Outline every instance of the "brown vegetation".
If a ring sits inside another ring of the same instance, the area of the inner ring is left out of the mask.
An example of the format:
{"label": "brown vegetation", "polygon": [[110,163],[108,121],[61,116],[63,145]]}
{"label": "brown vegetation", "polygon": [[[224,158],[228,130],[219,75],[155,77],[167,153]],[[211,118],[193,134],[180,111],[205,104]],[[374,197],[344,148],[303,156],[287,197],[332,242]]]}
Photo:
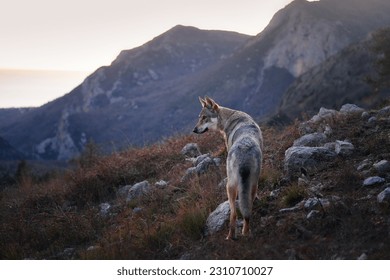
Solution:
{"label": "brown vegetation", "polygon": [[[368,190],[362,188],[362,175],[356,171],[355,165],[368,157],[374,160],[390,159],[389,120],[378,120],[377,125],[370,125],[358,116],[334,120],[332,140],[349,138],[357,149],[351,157],[338,159],[326,170],[309,179],[323,183],[322,195],[337,196],[340,202],[320,211],[320,218],[308,221],[306,212],[280,213],[281,208],[290,207],[310,196],[310,192],[295,182],[284,180],[283,160],[285,151],[299,135],[297,123],[284,129],[262,128],[266,144],[263,172],[259,185],[259,197],[254,206],[252,238],[241,238],[236,242],[224,240],[225,230],[205,238],[204,228],[207,217],[220,203],[226,200],[225,189],[217,186],[225,177],[225,171],[223,141],[218,133],[213,133],[197,136],[178,136],[144,148],[133,148],[108,156],[103,156],[89,152],[78,160],[78,167],[39,182],[25,176],[14,185],[4,189],[0,194],[0,259],[69,259],[175,259],[182,258],[205,259],[332,259],[337,258],[356,259],[364,252],[371,258],[385,259],[390,257],[390,247],[386,239],[388,235],[388,209],[381,209],[376,202],[377,189]],[[207,173],[182,182],[181,178],[191,165],[179,151],[189,142],[197,142],[202,153],[210,153],[223,159],[221,166],[213,168]],[[152,185],[159,180],[169,181],[167,188],[155,188],[137,200],[127,203],[117,196],[117,191],[121,186],[134,184],[147,179]],[[99,204],[109,202],[112,207],[107,215],[101,215]],[[270,191],[280,190],[279,196],[271,197]]]}

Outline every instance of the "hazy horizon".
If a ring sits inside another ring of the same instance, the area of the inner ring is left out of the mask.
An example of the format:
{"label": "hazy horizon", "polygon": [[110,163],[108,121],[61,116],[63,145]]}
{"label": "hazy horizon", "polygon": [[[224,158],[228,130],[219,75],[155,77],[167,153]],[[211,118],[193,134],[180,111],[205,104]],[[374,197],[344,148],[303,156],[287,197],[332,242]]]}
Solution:
{"label": "hazy horizon", "polygon": [[[209,30],[225,30],[251,35],[259,34],[267,25],[277,11],[289,4],[293,0],[277,0],[268,2],[253,0],[243,0],[238,2],[233,0],[196,1],[190,0],[145,1],[129,0],[98,1],[86,0],[81,1],[71,0],[64,2],[45,0],[30,1],[26,0],[1,0],[3,7],[0,11],[0,37],[2,41],[0,50],[0,108],[40,106],[67,93],[80,84],[84,78],[101,66],[109,65],[122,50],[131,49],[142,45],[178,24]],[[69,75],[76,72],[81,74]]]}
{"label": "hazy horizon", "polygon": [[0,69],[0,108],[38,107],[42,105],[66,94],[76,87],[86,78],[89,73],[80,71],[48,70],[16,69]]}

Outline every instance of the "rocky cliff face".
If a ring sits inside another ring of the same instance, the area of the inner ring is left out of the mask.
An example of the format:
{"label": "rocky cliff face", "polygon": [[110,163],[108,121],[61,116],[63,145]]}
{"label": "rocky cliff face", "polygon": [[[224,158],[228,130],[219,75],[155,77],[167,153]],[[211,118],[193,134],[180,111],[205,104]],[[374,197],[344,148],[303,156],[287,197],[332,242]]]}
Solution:
{"label": "rocky cliff face", "polygon": [[371,2],[359,0],[349,0],[345,1],[327,0],[309,2],[302,0],[298,0],[293,2],[284,9],[278,12],[274,17],[267,28],[258,37],[259,40],[266,36],[274,35],[274,44],[264,59],[266,67],[275,66],[286,69],[295,77],[299,76],[338,52],[345,47],[361,40],[371,31],[381,26],[385,26],[390,24],[387,13],[390,9],[390,2],[381,0]]}
{"label": "rocky cliff face", "polygon": [[283,96],[281,104],[279,108],[278,114],[291,120],[301,117],[303,113],[311,115],[322,107],[337,109],[343,104],[350,102],[354,102],[362,106],[369,107],[377,105],[389,96],[389,91],[384,91],[377,93],[373,93],[373,89],[367,81],[370,78],[375,77],[376,73],[375,61],[377,60],[377,56],[372,50],[373,41],[370,39],[359,43],[349,46],[319,65],[311,69],[294,81]]}

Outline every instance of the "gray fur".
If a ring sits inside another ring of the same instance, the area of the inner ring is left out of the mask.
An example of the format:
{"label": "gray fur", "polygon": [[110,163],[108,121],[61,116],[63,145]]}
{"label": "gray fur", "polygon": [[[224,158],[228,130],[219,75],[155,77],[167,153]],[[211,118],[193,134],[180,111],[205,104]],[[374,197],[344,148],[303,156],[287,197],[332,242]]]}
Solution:
{"label": "gray fur", "polygon": [[229,234],[227,238],[235,239],[235,224],[236,216],[235,201],[238,194],[240,210],[244,218],[244,223],[243,234],[247,235],[249,231],[249,220],[251,215],[253,202],[256,196],[258,181],[261,172],[262,158],[263,140],[261,130],[254,120],[247,114],[243,112],[219,106],[214,100],[207,97],[204,99],[199,99],[203,107],[199,116],[199,120],[194,129],[194,133],[203,133],[210,129],[218,129],[224,136],[228,153],[227,160],[227,175],[228,179],[227,186],[227,190],[231,212]]}

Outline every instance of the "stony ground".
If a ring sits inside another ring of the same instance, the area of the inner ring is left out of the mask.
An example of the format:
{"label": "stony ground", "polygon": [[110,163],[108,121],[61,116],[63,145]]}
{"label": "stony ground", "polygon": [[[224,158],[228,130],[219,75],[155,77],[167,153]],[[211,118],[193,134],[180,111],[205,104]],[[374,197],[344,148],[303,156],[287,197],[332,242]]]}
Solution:
{"label": "stony ground", "polygon": [[[311,259],[390,259],[390,245],[388,241],[390,229],[389,207],[390,179],[390,107],[368,112],[349,104],[339,111],[322,109],[310,120],[281,129],[263,127],[265,144],[263,172],[259,184],[259,198],[254,205],[250,237],[239,236],[238,241],[226,241],[228,209],[223,204],[227,198],[224,188],[226,152],[219,134],[192,136],[179,136],[149,147],[129,150],[111,156],[103,157],[90,151],[78,159],[76,167],[64,174],[57,174],[48,179],[42,180],[29,176],[18,178],[15,184],[1,192],[0,214],[2,223],[0,231],[0,256],[4,259],[38,259],[43,258],[66,259]],[[214,212],[221,203],[219,214]]]}

